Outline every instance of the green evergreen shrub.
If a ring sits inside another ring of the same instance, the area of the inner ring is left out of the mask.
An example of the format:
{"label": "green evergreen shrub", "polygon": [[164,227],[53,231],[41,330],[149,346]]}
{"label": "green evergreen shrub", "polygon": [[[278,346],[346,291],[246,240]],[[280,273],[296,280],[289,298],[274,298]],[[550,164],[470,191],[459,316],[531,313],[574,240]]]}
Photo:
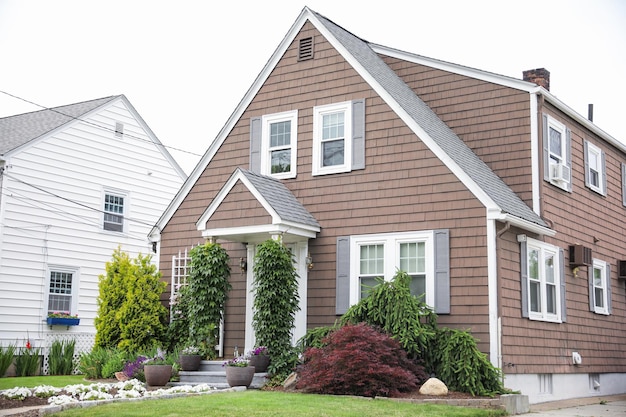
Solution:
{"label": "green evergreen shrub", "polygon": [[291,342],[292,334],[295,323],[295,314],[299,309],[299,301],[297,276],[291,251],[278,240],[271,239],[264,242],[257,247],[253,271],[254,276],[253,289],[255,291],[253,319],[253,326],[256,336],[256,346],[267,346],[271,358],[268,373],[278,375],[288,375],[293,369],[297,362],[297,354]]}

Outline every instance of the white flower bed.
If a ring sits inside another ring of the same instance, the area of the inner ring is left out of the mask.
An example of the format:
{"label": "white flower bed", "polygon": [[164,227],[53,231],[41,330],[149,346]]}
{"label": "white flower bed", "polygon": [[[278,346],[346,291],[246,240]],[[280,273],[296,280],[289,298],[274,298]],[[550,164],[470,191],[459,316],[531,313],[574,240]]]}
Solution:
{"label": "white flower bed", "polygon": [[[69,385],[63,388],[57,388],[49,386],[39,386],[32,389],[21,387],[0,391],[0,395],[4,396],[11,399],[17,399],[22,400],[29,396],[49,397],[47,402],[51,405],[61,405],[73,403],[77,403],[81,401],[97,401],[114,399],[140,398],[145,397],[156,397],[175,394],[189,394],[206,393],[217,389],[206,384],[177,386],[149,391],[146,388],[145,384],[136,379],[110,384],[102,383]],[[109,393],[114,390],[117,391],[115,395]],[[66,394],[59,395],[63,390]]]}

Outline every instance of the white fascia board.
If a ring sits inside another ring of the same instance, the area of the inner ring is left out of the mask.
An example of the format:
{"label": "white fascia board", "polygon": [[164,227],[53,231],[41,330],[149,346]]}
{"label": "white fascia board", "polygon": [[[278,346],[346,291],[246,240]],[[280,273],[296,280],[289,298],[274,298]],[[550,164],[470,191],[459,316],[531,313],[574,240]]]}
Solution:
{"label": "white fascia board", "polygon": [[531,157],[531,179],[532,201],[532,210],[540,216],[540,199],[540,169],[541,153],[539,143],[539,133],[540,125],[538,115],[538,95],[534,92],[529,94],[530,104],[530,135]]}
{"label": "white fascia board", "polygon": [[216,137],[211,143],[205,153],[196,165],[185,182],[164,212],[151,234],[157,229],[162,229],[169,221],[195,184],[232,130],[256,95],[295,37],[299,32],[300,29],[312,14],[307,7],[305,7],[277,48],[257,77]]}
{"label": "white fascia board", "polygon": [[530,92],[536,89],[537,85],[533,83],[494,73],[440,60],[419,55],[407,52],[381,45],[369,43],[369,44],[376,53],[438,69],[496,84],[524,91]]}
{"label": "white fascia board", "polygon": [[219,228],[202,230],[202,236],[206,238],[215,237],[222,238],[226,238],[230,236],[245,236],[248,243],[259,241],[260,242],[268,239],[273,235],[283,235],[286,243],[294,241],[300,241],[299,237],[306,239],[316,238],[316,232],[297,227],[294,227],[283,224],[269,224],[267,225],[246,226],[229,228]]}
{"label": "white fascia board", "polygon": [[548,236],[552,237],[556,235],[556,231],[550,228],[546,227],[540,225],[503,212],[499,209],[495,210],[491,210],[487,209],[487,220],[497,220],[503,222],[508,222],[512,225],[531,232],[541,235]]}

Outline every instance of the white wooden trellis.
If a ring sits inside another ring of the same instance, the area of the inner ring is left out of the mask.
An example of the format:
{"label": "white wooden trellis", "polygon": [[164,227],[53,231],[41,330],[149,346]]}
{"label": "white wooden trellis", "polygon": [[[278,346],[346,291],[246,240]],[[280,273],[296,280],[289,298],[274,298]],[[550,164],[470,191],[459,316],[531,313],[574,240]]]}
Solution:
{"label": "white wooden trellis", "polygon": [[[187,280],[191,271],[191,257],[190,257],[187,249],[183,252],[179,251],[178,256],[176,255],[172,256],[171,292],[170,297],[170,321],[173,320],[173,316],[175,311],[179,292],[181,287],[188,285]],[[218,357],[223,357],[224,323],[222,318],[219,326],[218,343],[215,347],[218,352]]]}

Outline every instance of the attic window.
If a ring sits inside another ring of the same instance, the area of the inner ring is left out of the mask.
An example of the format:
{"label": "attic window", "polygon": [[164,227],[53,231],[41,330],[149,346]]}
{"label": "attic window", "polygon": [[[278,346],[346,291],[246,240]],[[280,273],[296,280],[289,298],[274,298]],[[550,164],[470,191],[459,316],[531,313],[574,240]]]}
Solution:
{"label": "attic window", "polygon": [[115,137],[120,138],[124,137],[123,136],[124,127],[123,123],[119,122],[116,122],[115,129]]}
{"label": "attic window", "polygon": [[304,38],[299,41],[299,46],[298,59],[299,61],[308,60],[313,58],[313,37],[307,37],[309,38]]}

